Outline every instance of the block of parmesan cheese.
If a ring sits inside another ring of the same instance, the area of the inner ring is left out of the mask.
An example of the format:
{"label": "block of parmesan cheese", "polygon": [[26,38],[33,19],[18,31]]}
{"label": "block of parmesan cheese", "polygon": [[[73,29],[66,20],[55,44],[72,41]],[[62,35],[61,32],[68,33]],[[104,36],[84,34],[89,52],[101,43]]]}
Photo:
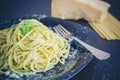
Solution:
{"label": "block of parmesan cheese", "polygon": [[63,19],[79,19],[83,18],[87,20],[88,21],[97,22],[101,22],[107,18],[108,8],[109,10],[110,4],[107,3],[101,0],[52,0],[52,6],[51,10],[52,9],[51,11],[52,17],[55,17]]}

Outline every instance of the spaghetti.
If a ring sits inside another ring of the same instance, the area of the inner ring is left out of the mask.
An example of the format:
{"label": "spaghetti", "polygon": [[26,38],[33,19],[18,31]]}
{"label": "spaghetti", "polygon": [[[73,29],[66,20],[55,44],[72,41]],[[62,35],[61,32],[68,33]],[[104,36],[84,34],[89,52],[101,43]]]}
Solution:
{"label": "spaghetti", "polygon": [[67,40],[60,36],[54,33],[50,30],[44,25],[36,20],[32,19],[28,20],[24,20],[17,24],[7,29],[3,30],[0,31],[0,73],[5,73],[6,70],[12,72],[13,72],[20,75],[29,75],[34,74],[38,72],[45,72],[50,69],[52,68],[59,62],[62,64],[64,64],[69,52],[70,46],[67,41]]}
{"label": "spaghetti", "polygon": [[120,38],[120,24],[119,20],[118,20],[113,16],[109,13],[108,12],[108,17],[104,22],[100,23],[89,22],[89,23],[94,30],[99,34],[101,38],[109,40],[117,40],[115,39],[119,40]]}

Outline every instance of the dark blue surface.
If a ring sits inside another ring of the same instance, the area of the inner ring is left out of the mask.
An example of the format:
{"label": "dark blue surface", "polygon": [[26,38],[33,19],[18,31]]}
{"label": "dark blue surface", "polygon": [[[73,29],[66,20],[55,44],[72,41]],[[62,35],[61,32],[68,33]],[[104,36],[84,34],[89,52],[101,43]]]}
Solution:
{"label": "dark blue surface", "polygon": [[[100,38],[99,37],[98,44],[99,46],[92,45],[94,46],[105,51],[109,52],[111,55],[111,56],[108,60],[102,61],[98,61],[100,60],[95,59],[85,68],[78,74],[74,76],[71,80],[120,80],[120,40],[111,41],[107,41]],[[50,16],[50,11],[51,5],[50,7],[51,0],[20,0],[0,0],[0,21],[2,21],[12,17],[18,17],[26,15],[39,14],[44,14]],[[112,6],[109,11],[117,18],[120,20],[120,0],[105,0],[110,3],[111,3],[111,7]],[[87,26],[86,22],[84,22],[84,23],[79,20],[80,21],[73,21],[76,23],[82,24],[86,26]]]}

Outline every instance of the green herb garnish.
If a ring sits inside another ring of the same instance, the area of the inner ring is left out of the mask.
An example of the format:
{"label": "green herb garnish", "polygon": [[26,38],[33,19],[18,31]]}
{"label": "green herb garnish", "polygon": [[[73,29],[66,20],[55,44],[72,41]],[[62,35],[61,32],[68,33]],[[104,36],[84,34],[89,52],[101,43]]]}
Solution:
{"label": "green herb garnish", "polygon": [[39,26],[41,25],[37,25],[32,23],[28,21],[26,21],[22,26],[21,31],[23,35],[26,35],[29,31],[35,27]]}

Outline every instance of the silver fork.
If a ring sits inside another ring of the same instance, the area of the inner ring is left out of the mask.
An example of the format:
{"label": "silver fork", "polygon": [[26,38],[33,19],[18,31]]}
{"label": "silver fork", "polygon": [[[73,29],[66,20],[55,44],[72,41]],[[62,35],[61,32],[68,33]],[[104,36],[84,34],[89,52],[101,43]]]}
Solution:
{"label": "silver fork", "polygon": [[110,56],[110,54],[109,53],[96,48],[86,43],[74,36],[72,36],[72,34],[61,25],[60,24],[54,27],[53,28],[57,34],[58,34],[64,37],[65,38],[72,38],[78,42],[92,53],[92,55],[94,55],[97,59],[102,60],[108,59]]}

